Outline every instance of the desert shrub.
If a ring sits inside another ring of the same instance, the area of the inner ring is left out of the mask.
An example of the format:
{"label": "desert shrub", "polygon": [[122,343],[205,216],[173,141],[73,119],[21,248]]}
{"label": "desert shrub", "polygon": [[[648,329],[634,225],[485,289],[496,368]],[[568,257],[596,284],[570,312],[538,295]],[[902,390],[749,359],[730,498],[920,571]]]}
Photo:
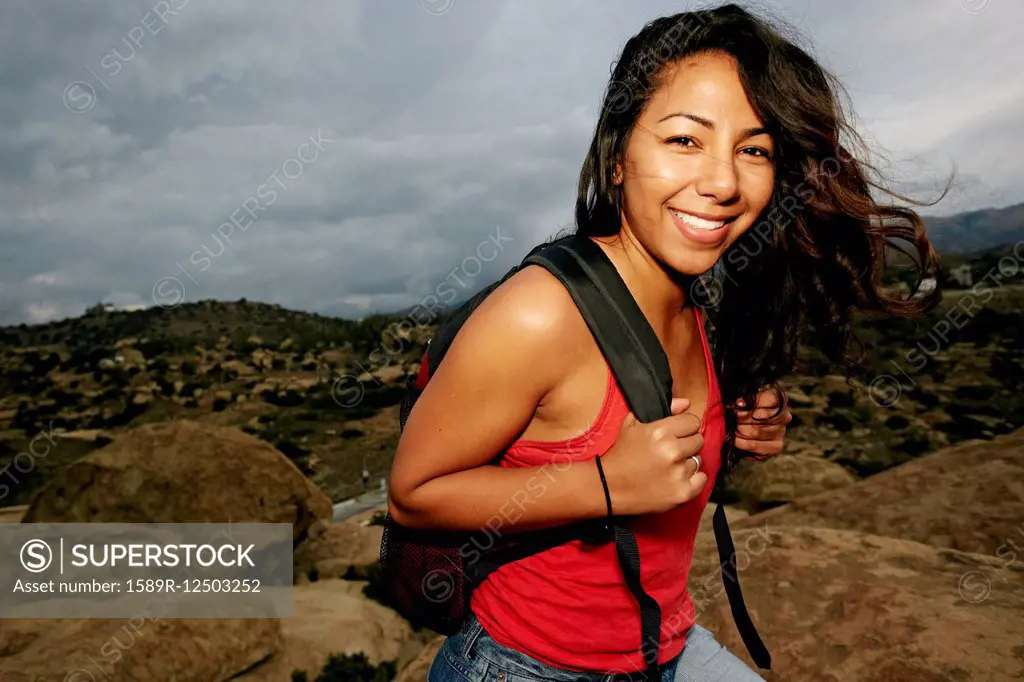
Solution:
{"label": "desert shrub", "polygon": [[884,425],[888,428],[894,430],[902,430],[909,426],[910,422],[907,418],[901,415],[894,415],[885,420]]}
{"label": "desert shrub", "polygon": [[[310,451],[305,449],[288,439],[280,437],[271,441],[274,446],[294,463],[304,474],[309,475],[314,473],[308,464]],[[269,434],[261,434],[265,437]]]}
{"label": "desert shrub", "polygon": [[851,411],[854,417],[856,422],[863,424],[869,424],[874,416],[877,408],[872,404],[858,403],[853,406]]}
{"label": "desert shrub", "polygon": [[160,338],[154,339],[146,339],[139,342],[134,346],[146,357],[157,357],[172,354],[175,350],[175,345],[167,339]]}
{"label": "desert shrub", "polygon": [[194,381],[188,381],[183,384],[180,395],[184,397],[193,397],[196,390],[209,388],[208,382]]}
{"label": "desert shrub", "polygon": [[70,393],[60,388],[53,388],[47,395],[48,398],[55,400],[57,408],[75,406],[83,399],[83,395],[79,393]]}
{"label": "desert shrub", "polygon": [[831,391],[828,395],[828,406],[833,407],[845,408],[854,407],[855,399],[851,392],[835,391]]}
{"label": "desert shrub", "polygon": [[848,416],[842,413],[827,413],[829,414],[819,415],[816,420],[816,424],[830,426],[841,432],[851,431],[854,427],[854,424]]}
{"label": "desert shrub", "polygon": [[163,376],[154,377],[154,380],[160,392],[163,396],[170,397],[174,395],[174,383]]}
{"label": "desert shrub", "polygon": [[926,388],[918,387],[913,387],[906,391],[906,396],[919,404],[927,410],[932,409],[940,405],[941,400],[937,394]]}
{"label": "desert shrub", "polygon": [[1015,389],[1022,383],[1024,383],[1024,363],[1017,357],[1010,353],[1002,351],[997,351],[993,356],[990,362],[991,372],[991,376],[1000,381],[1004,385],[1009,386]]}
{"label": "desert shrub", "polygon": [[986,438],[985,433],[988,429],[987,425],[979,419],[968,414],[958,414],[949,414],[952,418],[950,421],[937,424],[936,428],[947,433],[951,443],[955,443],[963,440],[974,439],[982,439]]}
{"label": "desert shrub", "polygon": [[384,661],[378,667],[371,664],[365,653],[360,652],[355,654],[331,654],[326,664],[314,682],[389,682],[397,675],[397,667],[395,661]]}
{"label": "desert shrub", "polygon": [[926,434],[917,429],[912,429],[907,431],[903,438],[895,446],[896,450],[915,457],[928,452],[932,449],[932,445]]}
{"label": "desert shrub", "polygon": [[297,407],[305,402],[305,396],[293,389],[288,389],[280,393],[270,389],[266,389],[260,393],[260,398],[266,402],[281,407]]}
{"label": "desert shrub", "polygon": [[330,385],[326,385],[324,389],[311,394],[307,400],[307,405],[312,409],[317,410],[328,411],[341,409],[341,407],[331,394],[330,389]]}
{"label": "desert shrub", "polygon": [[959,386],[954,389],[954,397],[958,400],[976,400],[983,401],[988,400],[995,396],[997,391],[996,387],[981,385],[979,386]]}

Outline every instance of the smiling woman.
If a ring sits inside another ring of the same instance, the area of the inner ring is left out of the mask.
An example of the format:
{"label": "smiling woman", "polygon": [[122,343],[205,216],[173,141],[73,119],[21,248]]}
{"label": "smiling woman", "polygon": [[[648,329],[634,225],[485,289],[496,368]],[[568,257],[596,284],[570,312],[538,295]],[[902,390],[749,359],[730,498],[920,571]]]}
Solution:
{"label": "smiling woman", "polygon": [[[788,415],[784,393],[765,390],[794,368],[798,343],[812,325],[817,346],[834,362],[857,363],[846,355],[855,308],[910,315],[934,307],[939,292],[909,302],[888,297],[879,285],[890,240],[901,239],[915,246],[922,270],[936,266],[937,257],[915,212],[875,201],[869,171],[835,93],[838,87],[810,55],[757,17],[734,5],[655,19],[629,40],[616,64],[579,182],[574,243],[601,257],[581,258],[606,291],[629,290],[607,307],[633,311],[631,297],[642,315],[620,314],[620,337],[651,332],[664,351],[671,388],[671,416],[639,423],[613,368],[560,280],[534,264],[513,273],[473,306],[437,365],[421,366],[422,390],[406,420],[388,485],[390,519],[405,528],[467,531],[487,527],[503,535],[611,517],[616,541],[593,547],[576,539],[503,564],[475,586],[462,630],[447,639],[428,673],[431,682],[519,679],[523,680],[688,682],[760,680],[758,675],[699,626],[687,586],[697,527],[713,489],[739,460],[780,453]],[[759,667],[770,668],[770,658],[732,591],[729,598],[745,643]],[[695,298],[711,274],[717,300],[701,312]],[[644,359],[655,365],[657,350],[644,346]]]}

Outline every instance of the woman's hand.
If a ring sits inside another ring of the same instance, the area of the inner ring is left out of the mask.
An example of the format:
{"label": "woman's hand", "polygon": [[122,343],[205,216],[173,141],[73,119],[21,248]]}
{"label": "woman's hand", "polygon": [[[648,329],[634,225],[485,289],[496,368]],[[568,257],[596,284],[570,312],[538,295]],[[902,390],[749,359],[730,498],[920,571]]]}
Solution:
{"label": "woman's hand", "polygon": [[[735,446],[740,449],[757,454],[750,459],[761,460],[780,454],[784,445],[786,426],[793,418],[788,408],[769,422],[765,420],[778,412],[779,400],[774,390],[764,389],[758,393],[754,410],[747,408],[743,400],[737,401],[737,426],[735,440]],[[760,421],[754,422],[756,416]]]}

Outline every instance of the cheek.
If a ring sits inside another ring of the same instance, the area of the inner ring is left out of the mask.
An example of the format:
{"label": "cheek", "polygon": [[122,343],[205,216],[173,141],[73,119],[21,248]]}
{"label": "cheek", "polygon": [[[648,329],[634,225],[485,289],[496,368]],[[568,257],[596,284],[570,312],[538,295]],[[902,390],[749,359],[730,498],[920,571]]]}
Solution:
{"label": "cheek", "polygon": [[679,193],[681,188],[691,182],[692,172],[688,172],[684,165],[656,159],[645,159],[644,162],[636,164],[632,169],[632,174],[627,177],[624,192],[627,204],[633,214],[659,216],[662,211],[663,204]]}
{"label": "cheek", "polygon": [[742,192],[752,213],[760,214],[770,202],[774,188],[774,173],[766,171],[749,173],[744,179]]}

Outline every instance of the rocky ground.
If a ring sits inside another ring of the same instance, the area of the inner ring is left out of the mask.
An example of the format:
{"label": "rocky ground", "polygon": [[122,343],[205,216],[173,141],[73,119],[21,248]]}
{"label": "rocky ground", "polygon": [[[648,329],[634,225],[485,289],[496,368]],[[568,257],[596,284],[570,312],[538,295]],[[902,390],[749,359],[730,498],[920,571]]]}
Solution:
{"label": "rocky ground", "polygon": [[[964,442],[862,481],[835,488],[756,514],[728,508],[738,553],[736,561],[749,609],[775,659],[768,681],[983,682],[1024,678],[1024,560],[1017,547],[1024,547],[1024,431],[989,439]],[[259,620],[209,619],[0,619],[0,680],[15,682],[61,680],[77,669],[106,680],[280,681],[305,671],[308,680],[373,679],[375,666],[386,679],[421,682],[443,638],[427,630],[416,632],[395,612],[371,598],[381,536],[376,510],[333,524],[329,502],[283,454],[238,429],[187,421],[139,427],[69,466],[44,487],[30,505],[7,508],[0,522],[74,522],[89,513],[102,520],[226,521],[229,502],[233,522],[297,520],[294,536],[294,618]],[[745,658],[722,587],[708,510],[699,533],[690,585],[700,621],[733,651]],[[369,677],[329,676],[323,672],[333,659],[335,667],[361,668]],[[213,460],[239,485],[226,486],[214,476]],[[125,465],[139,470],[138,486],[123,484]],[[151,454],[173,447],[177,454],[156,464]],[[96,652],[111,652],[111,642],[119,649],[117,661]]]}

